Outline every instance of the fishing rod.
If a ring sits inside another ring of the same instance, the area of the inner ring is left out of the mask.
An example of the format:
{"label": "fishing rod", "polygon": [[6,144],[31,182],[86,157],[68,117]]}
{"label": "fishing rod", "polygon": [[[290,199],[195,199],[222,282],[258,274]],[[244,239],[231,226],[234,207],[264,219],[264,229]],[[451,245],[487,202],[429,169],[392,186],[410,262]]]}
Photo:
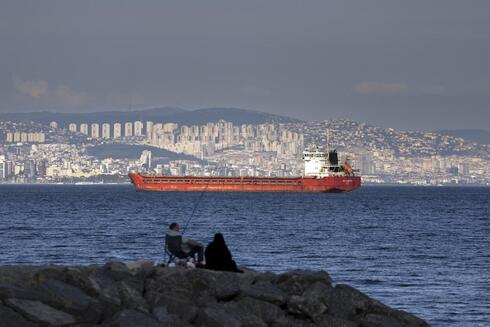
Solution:
{"label": "fishing rod", "polygon": [[182,230],[181,234],[183,235],[184,234],[192,219],[203,197],[205,192],[207,189],[209,185],[209,180],[205,188],[202,190],[200,195],[194,206],[194,207],[186,223],[182,229]]}

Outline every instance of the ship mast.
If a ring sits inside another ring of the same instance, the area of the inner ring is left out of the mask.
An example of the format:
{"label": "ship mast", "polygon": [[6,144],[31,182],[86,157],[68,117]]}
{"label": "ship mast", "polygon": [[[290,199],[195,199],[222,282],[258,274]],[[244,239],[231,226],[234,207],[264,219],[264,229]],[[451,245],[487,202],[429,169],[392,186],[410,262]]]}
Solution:
{"label": "ship mast", "polygon": [[326,135],[326,147],[327,153],[329,152],[330,148],[330,143],[329,145],[330,139],[330,130],[331,129],[327,128]]}

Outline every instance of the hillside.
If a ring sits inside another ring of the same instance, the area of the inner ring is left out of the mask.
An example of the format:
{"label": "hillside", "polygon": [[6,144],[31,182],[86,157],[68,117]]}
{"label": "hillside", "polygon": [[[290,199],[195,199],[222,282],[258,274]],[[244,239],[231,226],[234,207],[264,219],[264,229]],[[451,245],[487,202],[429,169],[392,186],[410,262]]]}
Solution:
{"label": "hillside", "polygon": [[477,143],[490,145],[490,131],[486,130],[472,129],[465,129],[461,130],[443,130],[436,132],[441,134],[455,137],[459,137],[469,141]]}
{"label": "hillside", "polygon": [[229,121],[235,124],[284,123],[290,123],[299,122],[299,120],[287,117],[257,111],[234,108],[208,108],[193,110],[186,110],[179,108],[166,107],[132,111],[109,111],[85,113],[67,113],[45,112],[15,113],[6,113],[0,114],[0,120],[26,122],[32,121],[37,123],[48,124],[52,121],[56,121],[62,127],[66,127],[70,123],[106,123],[143,121],[166,122],[173,122],[186,125],[201,124],[223,120]]}
{"label": "hillside", "polygon": [[326,145],[327,141],[327,131],[330,131],[329,140],[330,146],[341,148],[357,148],[373,150],[384,150],[392,152],[396,156],[418,157],[422,156],[441,155],[473,156],[483,158],[490,158],[490,146],[465,140],[459,137],[450,136],[435,132],[409,132],[377,127],[349,120],[330,120],[332,121],[312,122],[288,125],[288,129],[304,134],[306,146],[314,144],[321,146]]}

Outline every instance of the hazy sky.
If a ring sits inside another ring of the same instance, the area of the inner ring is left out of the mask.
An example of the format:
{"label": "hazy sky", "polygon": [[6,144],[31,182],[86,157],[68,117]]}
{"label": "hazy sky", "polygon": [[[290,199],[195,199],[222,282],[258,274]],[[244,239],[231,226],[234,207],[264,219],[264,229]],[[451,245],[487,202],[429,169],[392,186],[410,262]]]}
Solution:
{"label": "hazy sky", "polygon": [[159,106],[177,106],[185,108],[216,107],[239,107],[287,115],[307,120],[349,118],[382,126],[406,129],[477,128],[490,129],[490,1],[412,0],[273,1],[269,0],[132,1],[108,0],[78,1],[0,0],[0,112],[51,110],[70,112],[123,109]]}

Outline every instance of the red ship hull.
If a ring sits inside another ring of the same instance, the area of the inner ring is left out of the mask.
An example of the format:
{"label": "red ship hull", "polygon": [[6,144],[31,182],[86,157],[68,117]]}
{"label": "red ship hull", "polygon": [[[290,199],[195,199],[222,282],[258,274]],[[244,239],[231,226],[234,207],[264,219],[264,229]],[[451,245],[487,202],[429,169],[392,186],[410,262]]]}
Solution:
{"label": "red ship hull", "polygon": [[202,191],[237,192],[345,192],[352,191],[360,187],[361,183],[361,177],[357,176],[331,176],[320,178],[301,177],[293,178],[271,178],[249,177],[189,177],[181,176],[177,177],[167,176],[145,176],[138,173],[130,173],[129,176],[137,191]]}

